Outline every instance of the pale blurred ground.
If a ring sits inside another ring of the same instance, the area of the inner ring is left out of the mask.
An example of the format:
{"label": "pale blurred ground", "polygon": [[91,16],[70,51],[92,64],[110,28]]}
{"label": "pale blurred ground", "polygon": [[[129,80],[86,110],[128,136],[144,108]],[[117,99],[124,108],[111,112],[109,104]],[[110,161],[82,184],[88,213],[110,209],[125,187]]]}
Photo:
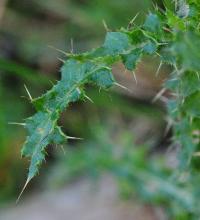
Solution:
{"label": "pale blurred ground", "polygon": [[115,183],[112,178],[108,176],[104,176],[97,184],[92,183],[87,179],[83,179],[64,188],[59,190],[46,193],[37,193],[31,197],[22,200],[16,206],[14,205],[10,208],[5,209],[0,211],[0,219],[5,220],[76,220],[145,220],[163,220],[165,219],[160,209],[143,204],[137,199],[129,201],[119,199],[118,191]]}

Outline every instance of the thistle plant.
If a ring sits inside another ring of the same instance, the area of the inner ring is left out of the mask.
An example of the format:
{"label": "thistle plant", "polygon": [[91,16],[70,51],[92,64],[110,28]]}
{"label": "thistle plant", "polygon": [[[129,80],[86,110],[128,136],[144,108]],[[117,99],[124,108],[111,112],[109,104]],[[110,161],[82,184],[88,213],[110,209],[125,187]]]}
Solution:
{"label": "thistle plant", "polygon": [[48,91],[40,97],[36,98],[29,98],[36,111],[34,115],[26,119],[24,126],[28,130],[28,135],[22,149],[22,156],[31,158],[26,185],[38,172],[41,165],[45,158],[46,147],[50,144],[55,144],[60,145],[66,142],[70,137],[64,134],[58,123],[61,113],[72,103],[83,99],[87,99],[86,90],[88,84],[93,84],[103,89],[107,90],[113,86],[120,85],[115,81],[112,71],[112,66],[118,62],[122,62],[127,70],[134,72],[138,64],[144,56],[154,56],[160,58],[160,64],[157,75],[162,64],[166,64],[171,66],[172,71],[168,80],[163,84],[163,88],[156,98],[162,97],[165,90],[169,90],[170,94],[167,98],[166,107],[168,111],[168,121],[173,130],[173,143],[180,148],[178,155],[179,159],[179,169],[183,172],[194,172],[198,167],[198,160],[200,144],[200,57],[199,47],[200,49],[200,0],[195,0],[169,1],[165,0],[165,10],[155,7],[154,11],[148,14],[143,24],[139,25],[134,25],[134,19],[130,22],[127,28],[122,28],[115,32],[108,31],[106,35],[104,43],[99,47],[88,52],[79,54],[65,53],[66,57],[61,68],[61,80]]}

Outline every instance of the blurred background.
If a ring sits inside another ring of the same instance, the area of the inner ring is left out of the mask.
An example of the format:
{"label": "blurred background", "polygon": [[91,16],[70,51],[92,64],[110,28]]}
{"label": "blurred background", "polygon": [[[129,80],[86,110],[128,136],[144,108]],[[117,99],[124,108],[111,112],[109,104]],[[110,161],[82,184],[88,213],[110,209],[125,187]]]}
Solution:
{"label": "blurred background", "polygon": [[[21,219],[69,219],[129,219],[165,219],[163,210],[152,204],[143,203],[148,196],[144,193],[142,184],[137,180],[142,176],[138,175],[149,170],[159,172],[150,157],[159,157],[160,153],[165,153],[168,146],[170,134],[164,135],[166,125],[165,118],[165,108],[162,103],[152,103],[152,99],[160,90],[162,84],[170,71],[168,67],[162,67],[159,76],[154,77],[159,65],[157,58],[145,58],[136,70],[137,84],[132,73],[126,72],[122,64],[118,64],[112,68],[117,82],[129,88],[130,92],[115,87],[109,92],[100,91],[94,87],[89,87],[87,93],[94,103],[86,102],[75,103],[64,112],[61,118],[60,122],[67,135],[84,138],[80,141],[71,141],[62,147],[49,146],[47,158],[41,169],[40,175],[29,184],[19,204],[15,207],[15,202],[25,182],[29,161],[20,157],[20,149],[25,139],[26,132],[22,127],[8,124],[11,122],[22,122],[27,117],[31,116],[35,111],[29,102],[24,87],[25,83],[33,97],[39,96],[52,86],[60,76],[59,70],[62,64],[59,59],[63,59],[63,54],[54,48],[68,52],[72,49],[76,53],[86,51],[98,46],[103,43],[106,32],[105,23],[110,30],[116,30],[123,26],[126,27],[132,18],[139,12],[136,23],[142,23],[146,14],[153,6],[153,2],[149,0],[49,0],[0,0],[0,219],[4,220]],[[124,178],[131,172],[135,174],[130,178]],[[141,198],[137,196],[139,192],[145,194]],[[145,182],[142,178],[143,183],[145,188]]]}

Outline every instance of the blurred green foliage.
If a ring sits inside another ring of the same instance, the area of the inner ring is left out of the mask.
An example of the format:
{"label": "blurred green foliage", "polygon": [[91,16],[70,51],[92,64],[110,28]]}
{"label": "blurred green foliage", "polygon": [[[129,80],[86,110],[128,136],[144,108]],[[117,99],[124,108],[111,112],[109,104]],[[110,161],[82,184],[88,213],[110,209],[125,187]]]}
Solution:
{"label": "blurred green foliage", "polygon": [[133,135],[123,130],[123,129],[116,131],[115,126],[113,125],[109,127],[108,125],[99,124],[91,128],[91,136],[90,141],[84,141],[84,143],[80,143],[76,148],[68,146],[65,150],[66,154],[63,154],[62,149],[59,151],[62,153],[57,154],[59,159],[56,165],[49,169],[49,173],[45,187],[54,188],[60,187],[68,182],[74,181],[78,177],[86,176],[90,177],[92,181],[97,181],[103,175],[107,173],[111,174],[118,182],[120,194],[125,199],[134,199],[137,194],[143,202],[147,202],[153,205],[158,205],[162,207],[169,219],[179,220],[198,219],[200,213],[197,204],[198,204],[200,191],[199,187],[193,187],[199,182],[199,175],[189,175],[186,177],[190,182],[189,186],[185,180],[181,180],[177,181],[176,177],[172,175],[174,172],[174,168],[166,158],[166,154],[163,152],[155,154],[152,153],[152,147],[141,145],[135,146]]}

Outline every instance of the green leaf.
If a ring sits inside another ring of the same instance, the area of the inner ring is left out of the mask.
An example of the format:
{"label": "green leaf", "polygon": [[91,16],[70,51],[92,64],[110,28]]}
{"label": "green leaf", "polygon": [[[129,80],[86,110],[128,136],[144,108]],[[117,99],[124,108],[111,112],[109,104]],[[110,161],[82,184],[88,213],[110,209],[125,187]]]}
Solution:
{"label": "green leaf", "polygon": [[174,66],[176,63],[176,56],[173,55],[175,54],[173,54],[171,49],[167,48],[168,49],[164,48],[166,49],[162,50],[161,55],[161,61],[164,63]]}
{"label": "green leaf", "polygon": [[187,71],[188,72],[185,72],[181,78],[180,84],[181,88],[181,92],[184,97],[186,97],[198,91],[200,91],[200,79],[198,75],[198,73],[191,72]]}
{"label": "green leaf", "polygon": [[111,69],[107,68],[103,68],[101,69],[100,69],[94,72],[94,74],[92,74],[91,78],[92,82],[93,82],[98,86],[103,88],[106,89],[112,86],[113,86],[114,82],[115,82]]}
{"label": "green leaf", "polygon": [[143,26],[145,30],[146,30],[153,33],[159,32],[161,30],[160,26],[161,26],[160,20],[158,16],[158,15],[150,13],[147,17],[145,21],[144,26]]}
{"label": "green leaf", "polygon": [[192,117],[200,117],[200,92],[197,92],[193,94],[186,98],[184,103],[183,107],[182,107],[187,114],[188,115]]}
{"label": "green leaf", "polygon": [[124,52],[125,52],[125,50],[129,49],[131,45],[130,42],[128,35],[124,33],[118,32],[108,32],[106,36],[105,42],[103,46],[107,51],[109,55],[113,55],[120,54]]}
{"label": "green leaf", "polygon": [[149,41],[144,45],[143,50],[144,52],[150,55],[155,53],[157,50],[157,44],[156,43],[152,41]]}
{"label": "green leaf", "polygon": [[132,46],[133,45],[136,47],[143,43],[147,40],[148,40],[146,36],[145,37],[144,33],[140,27],[137,27],[132,30],[128,32],[127,31],[127,35],[129,36]]}
{"label": "green leaf", "polygon": [[22,149],[22,156],[26,156],[31,157],[31,161],[29,169],[28,180],[32,179],[37,173],[39,168],[39,167],[44,159],[45,155],[45,148],[51,141],[51,136],[54,131],[55,125],[56,127],[57,116],[43,112],[37,112],[33,117],[29,118],[26,122],[26,127],[28,128],[29,134],[29,135],[26,140]]}
{"label": "green leaf", "polygon": [[28,129],[29,135],[27,138],[22,150],[22,156],[31,157],[31,161],[29,169],[28,180],[32,179],[38,172],[40,166],[45,157],[45,150],[48,144],[63,144],[67,140],[67,136],[61,131],[60,127],[57,126],[57,122],[62,111],[67,107],[70,102],[74,102],[81,98],[81,91],[82,90],[78,89],[91,80],[99,86],[103,88],[108,88],[114,84],[114,78],[110,68],[97,64],[90,62],[91,61],[82,62],[72,59],[67,60],[61,69],[61,80],[50,90],[45,94],[38,98],[33,100],[32,102],[37,110],[38,111],[33,117],[26,119],[26,128]]}
{"label": "green leaf", "polygon": [[175,29],[181,31],[185,31],[185,24],[184,20],[179,17],[171,11],[169,10],[167,10],[167,20],[168,18],[167,22],[170,28]]}
{"label": "green leaf", "polygon": [[180,167],[184,170],[189,166],[194,152],[195,152],[197,146],[194,143],[192,137],[192,126],[190,122],[186,116],[184,119],[183,119],[174,126],[175,127],[175,131],[178,139],[178,143],[180,144],[181,150],[179,154],[180,163]]}
{"label": "green leaf", "polygon": [[172,48],[174,53],[179,59],[182,65],[185,70],[198,71],[200,71],[200,61],[199,63],[200,57],[199,49],[200,47],[200,35],[190,31],[189,32],[183,33],[179,33],[175,42]]}
{"label": "green leaf", "polygon": [[62,133],[61,127],[57,126],[54,128],[54,131],[51,136],[51,142],[55,144],[62,144],[66,143],[66,142],[68,138],[63,132]]}
{"label": "green leaf", "polygon": [[142,50],[137,48],[137,49],[132,50],[132,51],[127,54],[120,55],[122,56],[122,60],[126,68],[131,71],[135,69],[137,64],[140,59],[142,52]]}

